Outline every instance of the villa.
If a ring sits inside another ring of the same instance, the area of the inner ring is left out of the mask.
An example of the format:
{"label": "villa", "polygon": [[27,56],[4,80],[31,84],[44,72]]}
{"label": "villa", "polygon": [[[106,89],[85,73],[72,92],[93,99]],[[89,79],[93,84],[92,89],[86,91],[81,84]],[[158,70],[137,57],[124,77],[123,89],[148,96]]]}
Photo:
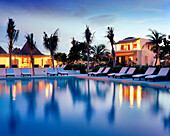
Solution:
{"label": "villa", "polygon": [[[13,50],[12,55],[12,65],[14,65],[19,68],[31,67],[31,62],[29,50],[28,43],[26,42],[22,49],[16,48]],[[51,56],[49,55],[45,55],[42,53],[35,47],[34,51],[33,49],[34,64],[39,67],[44,67],[44,65],[48,65],[51,66]],[[7,53],[0,45],[0,66],[3,67],[7,67],[8,69],[9,65],[9,54],[7,54]],[[56,61],[54,61],[55,66],[56,65]]]}
{"label": "villa", "polygon": [[136,64],[139,65],[144,65],[148,64],[149,65],[153,65],[154,63],[154,54],[152,50],[151,52],[151,47],[154,45],[150,43],[150,40],[142,38],[139,38],[129,37],[119,41],[115,44],[115,48],[116,62],[121,64],[122,63],[128,63],[129,61],[130,60]]}

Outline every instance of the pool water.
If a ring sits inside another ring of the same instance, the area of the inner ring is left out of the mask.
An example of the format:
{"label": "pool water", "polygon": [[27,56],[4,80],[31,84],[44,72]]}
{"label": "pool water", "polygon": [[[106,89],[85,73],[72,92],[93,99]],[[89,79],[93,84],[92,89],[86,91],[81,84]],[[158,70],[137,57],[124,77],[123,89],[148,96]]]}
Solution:
{"label": "pool water", "polygon": [[61,77],[63,78],[37,79],[8,80],[0,80],[0,136],[48,136],[53,135],[64,136],[62,135],[71,136],[107,136],[120,135],[125,136],[129,135],[148,136],[154,135],[155,136],[166,136],[170,135],[170,94],[169,89],[159,88],[152,88],[148,86],[144,86],[128,84],[123,84],[110,81],[103,81],[84,79],[72,77]]}

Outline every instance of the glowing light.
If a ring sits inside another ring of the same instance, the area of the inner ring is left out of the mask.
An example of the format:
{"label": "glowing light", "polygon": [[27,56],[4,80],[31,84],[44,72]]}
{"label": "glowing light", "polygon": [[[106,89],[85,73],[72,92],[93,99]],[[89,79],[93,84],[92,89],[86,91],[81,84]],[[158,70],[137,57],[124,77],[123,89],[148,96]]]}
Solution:
{"label": "glowing light", "polygon": [[133,108],[134,100],[134,87],[132,86],[130,86],[130,94],[129,98],[130,104],[130,108]]}
{"label": "glowing light", "polygon": [[51,83],[49,84],[50,96],[52,96],[53,86]]}
{"label": "glowing light", "polygon": [[50,82],[49,84],[46,84],[45,93],[45,97],[48,98],[50,93],[50,96],[52,96],[53,86]]}
{"label": "glowing light", "polygon": [[12,61],[13,60],[16,58],[12,57]]}
{"label": "glowing light", "polygon": [[48,93],[48,85],[47,83],[45,90],[45,96],[47,99],[49,94]]}
{"label": "glowing light", "polygon": [[13,100],[16,100],[16,85],[13,85],[12,88],[12,94]]}
{"label": "glowing light", "polygon": [[123,99],[123,87],[121,83],[119,86],[119,99],[120,107],[121,107]]}
{"label": "glowing light", "polygon": [[142,95],[142,87],[141,86],[137,86],[137,107],[140,108],[141,107]]}

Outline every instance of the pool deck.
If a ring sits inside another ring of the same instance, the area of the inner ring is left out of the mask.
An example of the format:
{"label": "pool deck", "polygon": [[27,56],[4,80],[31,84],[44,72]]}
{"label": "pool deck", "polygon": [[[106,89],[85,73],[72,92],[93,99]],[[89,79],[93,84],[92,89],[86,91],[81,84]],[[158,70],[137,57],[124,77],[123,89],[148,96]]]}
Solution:
{"label": "pool deck", "polygon": [[98,76],[100,77],[89,76],[86,74],[73,74],[75,75],[61,76],[39,76],[23,77],[19,76],[13,77],[0,77],[0,80],[14,80],[29,79],[35,79],[50,78],[48,79],[52,78],[71,77],[83,78],[88,79],[100,80],[105,81],[115,81],[119,83],[130,84],[141,85],[146,86],[157,87],[161,87],[169,89],[170,92],[170,81],[155,81],[157,82],[149,81],[144,81],[144,79],[142,79],[142,81],[137,80],[139,79],[132,80],[132,78],[125,78],[121,79],[117,78],[109,78],[106,76]]}

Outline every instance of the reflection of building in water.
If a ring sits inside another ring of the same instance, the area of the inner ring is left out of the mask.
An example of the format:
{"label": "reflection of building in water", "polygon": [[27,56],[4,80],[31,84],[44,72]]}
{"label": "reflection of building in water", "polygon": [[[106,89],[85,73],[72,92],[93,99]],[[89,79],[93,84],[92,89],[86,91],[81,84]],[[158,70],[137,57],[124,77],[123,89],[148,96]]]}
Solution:
{"label": "reflection of building in water", "polygon": [[119,99],[120,107],[121,107],[123,100],[129,101],[130,108],[133,108],[134,104],[135,103],[136,103],[138,108],[142,107],[141,106],[142,97],[143,98],[147,97],[146,96],[146,92],[142,92],[142,87],[140,86],[135,87],[133,86],[125,86],[121,84],[119,84]]}

